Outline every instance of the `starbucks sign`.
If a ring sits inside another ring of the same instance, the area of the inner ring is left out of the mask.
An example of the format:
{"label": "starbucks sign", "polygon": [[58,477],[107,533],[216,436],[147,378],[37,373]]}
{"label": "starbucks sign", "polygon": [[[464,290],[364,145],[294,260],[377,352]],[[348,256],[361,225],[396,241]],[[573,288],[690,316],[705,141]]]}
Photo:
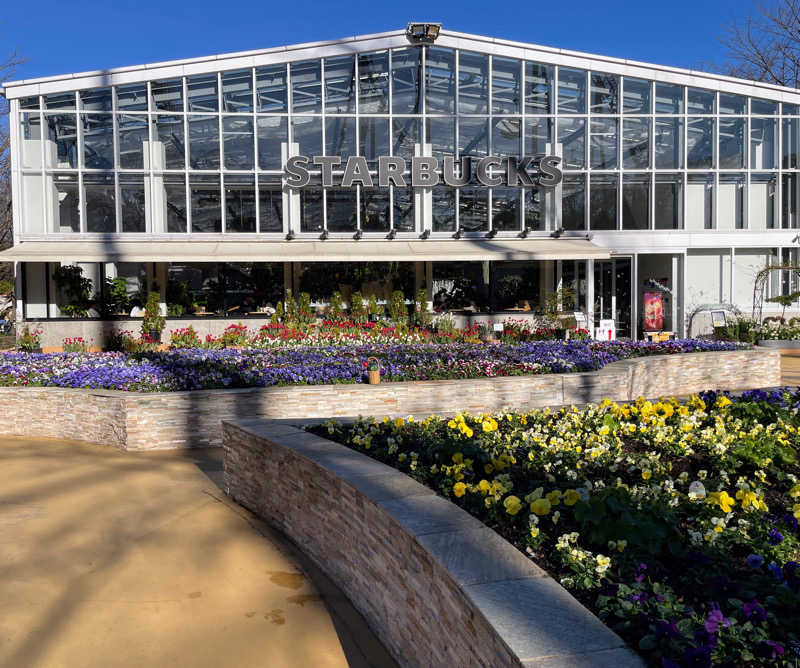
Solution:
{"label": "starbucks sign", "polygon": [[477,160],[470,157],[462,157],[458,161],[450,155],[441,160],[435,157],[412,157],[409,165],[405,158],[394,156],[380,156],[377,160],[377,170],[373,168],[372,173],[366,158],[362,156],[350,156],[345,162],[339,156],[318,156],[310,157],[298,155],[288,158],[284,167],[285,183],[291,188],[302,188],[310,184],[312,171],[320,174],[322,187],[337,187],[350,188],[358,185],[366,188],[395,186],[400,187],[430,187],[441,185],[457,188],[476,183],[486,186],[507,186],[529,188],[539,187],[552,188],[561,183],[560,157],[551,155],[540,155],[517,157],[488,156]]}

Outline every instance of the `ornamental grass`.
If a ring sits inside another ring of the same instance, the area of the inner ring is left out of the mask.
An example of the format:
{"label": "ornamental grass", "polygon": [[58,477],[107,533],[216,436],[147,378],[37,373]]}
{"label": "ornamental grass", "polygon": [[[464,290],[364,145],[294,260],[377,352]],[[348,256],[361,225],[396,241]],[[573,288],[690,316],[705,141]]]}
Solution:
{"label": "ornamental grass", "polygon": [[372,356],[379,361],[383,381],[430,380],[591,371],[625,358],[648,355],[740,349],[736,343],[686,340],[657,343],[555,341],[489,345],[476,343],[424,344],[386,344],[319,346],[260,349],[212,349],[190,348],[158,352],[154,343],[137,352],[31,354],[25,353],[0,353],[0,386],[49,386],[153,392],[311,384],[366,383],[364,362]]}
{"label": "ornamental grass", "polygon": [[389,420],[362,419],[348,427],[331,420],[312,430],[401,470],[473,514],[535,560],[656,666],[796,665],[800,651],[800,568],[799,564],[800,472],[797,460],[800,388],[769,391],[749,391],[738,397],[707,392],[683,402],[670,398],[654,402],[640,399],[626,406],[606,400],[597,405],[528,412]]}

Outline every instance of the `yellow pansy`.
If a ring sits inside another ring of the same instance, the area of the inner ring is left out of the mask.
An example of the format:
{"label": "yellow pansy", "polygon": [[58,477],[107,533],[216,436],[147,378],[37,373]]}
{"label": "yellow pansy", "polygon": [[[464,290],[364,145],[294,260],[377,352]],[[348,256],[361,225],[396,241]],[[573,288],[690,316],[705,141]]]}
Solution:
{"label": "yellow pansy", "polygon": [[727,492],[723,490],[722,492],[713,492],[709,494],[706,502],[712,505],[716,505],[726,513],[731,512],[732,508],[735,504],[735,500],[729,496]]}
{"label": "yellow pansy", "polygon": [[530,505],[531,511],[537,515],[542,516],[546,515],[550,512],[551,508],[551,503],[545,498],[540,498],[533,501]]}
{"label": "yellow pansy", "polygon": [[564,492],[563,499],[564,504],[568,506],[572,506],[580,500],[580,494],[574,489],[569,489]]}
{"label": "yellow pansy", "polygon": [[522,507],[522,501],[516,496],[512,495],[507,497],[504,501],[504,506],[507,513],[513,516],[517,514]]}
{"label": "yellow pansy", "polygon": [[453,492],[456,497],[463,497],[466,492],[466,485],[462,482],[457,482],[453,487]]}

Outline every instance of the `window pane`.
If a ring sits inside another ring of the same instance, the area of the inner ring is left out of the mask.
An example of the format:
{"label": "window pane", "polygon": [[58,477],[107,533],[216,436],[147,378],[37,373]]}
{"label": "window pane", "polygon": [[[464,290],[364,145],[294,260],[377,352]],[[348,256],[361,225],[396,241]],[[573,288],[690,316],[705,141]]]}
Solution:
{"label": "window pane", "polygon": [[254,147],[253,124],[252,118],[239,116],[222,117],[225,168],[235,170],[254,170]]}
{"label": "window pane", "polygon": [[682,86],[664,83],[656,83],[656,106],[655,111],[659,114],[679,114],[683,113],[684,90]]}
{"label": "window pane", "polygon": [[207,74],[187,77],[188,112],[213,112],[218,111],[218,83],[216,74]]}
{"label": "window pane", "polygon": [[147,117],[143,115],[139,116],[127,115],[118,115],[119,147],[119,166],[123,169],[144,169],[144,147],[148,139]]}
{"label": "window pane", "polygon": [[516,231],[520,229],[520,217],[519,213],[520,201],[520,190],[517,188],[501,187],[492,188],[492,229],[503,231]]}
{"label": "window pane", "polygon": [[[545,201],[544,190],[537,188],[526,188],[523,190],[524,196],[524,224],[527,229],[538,231],[544,230],[545,226],[545,214],[544,207]],[[564,199],[562,195],[562,208],[564,205]]]}
{"label": "window pane", "polygon": [[287,118],[277,116],[257,117],[258,147],[258,160],[260,169],[277,170],[281,169],[281,144],[288,141],[287,130]]}
{"label": "window pane", "polygon": [[407,47],[392,50],[391,54],[392,62],[392,106],[394,114],[415,113],[420,113],[420,93],[421,47]]}
{"label": "window pane", "polygon": [[116,217],[114,179],[113,175],[97,174],[84,174],[84,189],[86,200],[86,232],[109,233],[116,233]]}
{"label": "window pane", "polygon": [[623,229],[632,230],[644,230],[649,229],[650,189],[650,180],[648,174],[625,174],[623,178],[622,209],[622,219]]}
{"label": "window pane", "polygon": [[292,142],[299,144],[299,155],[310,156],[322,155],[322,121],[320,117],[296,117],[292,118]]}
{"label": "window pane", "polygon": [[459,229],[465,232],[488,231],[488,188],[479,186],[471,187],[462,187],[459,191]]}
{"label": "window pane", "polygon": [[[491,154],[498,156],[519,156],[521,153],[521,129],[522,123],[520,118],[493,118],[491,122],[492,124],[492,145]],[[535,119],[538,120],[548,120],[546,119]]]}
{"label": "window pane", "polygon": [[65,93],[58,93],[44,96],[44,108],[48,110],[58,109],[59,110],[76,110],[76,105],[75,92],[69,92]]}
{"label": "window pane", "polygon": [[226,232],[235,233],[252,233],[256,231],[256,217],[255,184],[254,177],[245,175],[225,175],[225,207],[226,215],[225,220]]}
{"label": "window pane", "polygon": [[473,156],[477,158],[483,157],[488,154],[488,120],[484,118],[477,118],[461,117],[459,120],[459,156]]}
{"label": "window pane", "polygon": [[590,184],[590,227],[594,230],[617,230],[617,198],[618,180],[616,175],[593,175]]}
{"label": "window pane", "polygon": [[413,232],[415,228],[414,199],[414,189],[409,187],[405,188],[393,187],[393,228],[401,232]]}
{"label": "window pane", "polygon": [[650,118],[626,118],[623,122],[623,168],[648,168],[650,164]]}
{"label": "window pane", "polygon": [[719,124],[719,164],[720,168],[742,168],[745,166],[744,162],[745,140],[745,119],[720,119]]}
{"label": "window pane", "polygon": [[683,167],[683,118],[655,117],[655,169],[679,169]]}
{"label": "window pane", "polygon": [[739,95],[732,94],[720,93],[719,98],[719,114],[725,114],[744,115],[746,111],[747,98]]}
{"label": "window pane", "polygon": [[355,118],[351,117],[328,117],[326,120],[325,155],[330,156],[340,156],[345,163],[347,158],[352,155],[356,155],[356,129]]}
{"label": "window pane", "polygon": [[19,108],[23,110],[36,110],[40,108],[40,102],[38,96],[31,97],[19,98]]}
{"label": "window pane", "polygon": [[562,144],[564,166],[568,169],[582,169],[586,167],[586,160],[585,156],[586,142],[585,134],[586,130],[586,120],[582,118],[569,119],[565,118],[560,118],[558,122],[558,143]]}
{"label": "window pane", "polygon": [[444,155],[455,155],[455,119],[451,117],[426,118],[427,140],[432,147],[432,154],[441,160]]}
{"label": "window pane", "polygon": [[152,107],[154,110],[167,111],[183,111],[183,97],[182,80],[179,78],[170,80],[156,81],[151,82]]}
{"label": "window pane", "polygon": [[558,113],[586,113],[586,72],[582,70],[576,70],[564,67],[560,67],[558,73],[559,80],[558,87]]}
{"label": "window pane", "polygon": [[384,118],[362,118],[359,119],[359,149],[358,154],[365,157],[372,168],[377,167],[377,157],[384,155],[389,155],[389,120]]}
{"label": "window pane", "polygon": [[146,205],[144,176],[136,174],[120,174],[120,202],[121,232],[142,233],[146,231]]}
{"label": "window pane", "polygon": [[300,191],[301,225],[301,232],[321,232],[323,228],[323,192],[322,188],[316,187],[307,187]]}
{"label": "window pane", "polygon": [[252,71],[249,69],[222,73],[222,95],[223,111],[230,112],[248,113],[253,111],[253,92]]}
{"label": "window pane", "polygon": [[360,193],[361,213],[361,229],[366,232],[375,232],[388,231],[390,227],[390,213],[389,188],[362,188]]}
{"label": "window pane", "polygon": [[524,154],[529,155],[543,154],[547,153],[547,146],[551,141],[551,130],[552,120],[548,118],[530,118],[526,120],[525,145]]}
{"label": "window pane", "polygon": [[48,127],[48,144],[45,155],[45,167],[72,168],[77,168],[77,126],[75,114],[60,114],[56,115],[48,114],[44,116]]}
{"label": "window pane", "polygon": [[216,170],[220,169],[219,122],[217,116],[188,116],[189,138],[189,163],[191,169],[206,170]]}
{"label": "window pane", "polygon": [[772,169],[777,167],[776,153],[777,137],[777,119],[767,118],[751,118],[750,165],[752,169]]}
{"label": "window pane", "polygon": [[183,116],[168,116],[158,115],[153,117],[153,160],[155,169],[183,169],[185,158],[184,121]]}
{"label": "window pane", "polygon": [[583,173],[578,175],[565,175],[563,180],[562,193],[562,218],[561,222],[562,226],[565,230],[586,230],[585,218],[586,206],[586,177]]}
{"label": "window pane", "polygon": [[746,182],[746,175],[738,174],[720,174],[717,198],[718,208],[717,229],[724,230],[744,229],[744,194]]}
{"label": "window pane", "polygon": [[516,114],[521,112],[521,61],[513,59],[494,57],[492,61],[492,114]]}
{"label": "window pane", "polygon": [[798,200],[797,196],[798,180],[796,173],[782,175],[782,227],[785,229],[795,229],[800,227],[800,216],[798,216]]}
{"label": "window pane", "polygon": [[84,156],[84,167],[92,169],[114,169],[113,129],[113,116],[109,114],[82,114]]}
{"label": "window pane", "polygon": [[259,231],[263,233],[266,232],[280,232],[283,230],[282,209],[282,193],[280,177],[276,176],[259,176],[259,214],[260,218]]}
{"label": "window pane", "polygon": [[192,233],[218,233],[222,232],[221,209],[221,204],[219,176],[215,175],[190,175],[190,184]]}
{"label": "window pane", "polygon": [[687,94],[687,112],[691,114],[713,114],[715,111],[715,98],[716,94],[712,91],[705,90],[701,89],[689,88]]}
{"label": "window pane", "polygon": [[591,109],[592,113],[605,114],[614,114],[618,112],[619,77],[615,75],[596,73],[592,72],[591,76],[592,90]]}
{"label": "window pane", "polygon": [[593,118],[591,122],[591,167],[594,169],[613,169],[617,167],[617,120],[608,118]]}
{"label": "window pane", "polygon": [[552,108],[553,66],[530,62],[525,62],[525,87],[526,105],[525,114],[548,114],[553,113]]}
{"label": "window pane", "polygon": [[355,113],[355,59],[352,55],[325,58],[325,112],[330,113]]}
{"label": "window pane", "polygon": [[678,174],[655,174],[655,229],[682,229],[682,176]]}
{"label": "window pane", "polygon": [[798,105],[786,103],[782,103],[782,113],[785,115],[796,115],[800,112],[800,108]]}
{"label": "window pane", "polygon": [[650,99],[651,81],[636,79],[624,77],[624,113],[641,114],[649,114],[651,111]]}
{"label": "window pane", "polygon": [[59,174],[48,177],[48,181],[52,179],[55,195],[53,209],[49,211],[51,230],[56,233],[76,233],[80,231],[79,194],[78,174]]}
{"label": "window pane", "polygon": [[20,153],[22,168],[42,168],[42,130],[40,117],[38,112],[32,113],[20,113],[20,135],[22,140],[22,144]]}
{"label": "window pane", "polygon": [[775,228],[775,212],[777,181],[777,174],[751,174],[749,192],[749,213],[748,228],[752,230],[765,230]]}
{"label": "window pane", "polygon": [[147,100],[147,85],[144,83],[134,83],[136,84],[121,85],[115,87],[117,99],[117,111],[147,111],[148,107]]}
{"label": "window pane", "polygon": [[687,174],[686,229],[694,230],[713,229],[713,190],[714,178],[713,174]]}
{"label": "window pane", "polygon": [[785,169],[797,169],[798,165],[797,154],[798,156],[798,139],[800,126],[797,118],[782,119],[782,167]]}
{"label": "window pane", "polygon": [[356,188],[350,189],[327,189],[326,195],[327,229],[331,232],[355,232],[357,225]]}
{"label": "window pane", "polygon": [[94,89],[80,91],[79,95],[81,104],[81,109],[88,111],[101,111],[108,112],[112,111],[112,92],[111,88],[98,88]]}
{"label": "window pane", "polygon": [[184,175],[180,174],[166,174],[162,177],[166,200],[166,227],[168,233],[187,233],[187,213],[185,179]]}
{"label": "window pane", "polygon": [[455,231],[455,210],[456,190],[444,187],[434,187],[432,190],[432,228],[434,232]]}
{"label": "window pane", "polygon": [[700,169],[714,167],[713,150],[714,126],[714,119],[710,118],[689,118],[687,130],[687,167],[690,169]]}
{"label": "window pane", "polygon": [[461,51],[459,55],[459,112],[467,114],[488,114],[489,100],[489,57],[483,54]]}
{"label": "window pane", "polygon": [[402,157],[409,161],[414,154],[414,148],[415,144],[420,142],[420,135],[421,123],[420,119],[413,117],[394,117],[392,120],[392,155]]}
{"label": "window pane", "polygon": [[274,65],[256,68],[256,89],[257,111],[262,112],[287,112],[287,92],[286,65]]}
{"label": "window pane", "polygon": [[426,107],[428,113],[436,113],[453,112],[455,105],[455,52],[450,49],[435,47],[428,47],[426,71]]}
{"label": "window pane", "polygon": [[294,113],[321,113],[321,65],[319,60],[305,62],[291,63],[292,101],[292,108]]}
{"label": "window pane", "polygon": [[778,103],[774,101],[752,98],[751,101],[751,113],[754,115],[778,115]]}
{"label": "window pane", "polygon": [[360,54],[358,58],[359,76],[359,114],[389,113],[389,61],[388,50],[375,53]]}

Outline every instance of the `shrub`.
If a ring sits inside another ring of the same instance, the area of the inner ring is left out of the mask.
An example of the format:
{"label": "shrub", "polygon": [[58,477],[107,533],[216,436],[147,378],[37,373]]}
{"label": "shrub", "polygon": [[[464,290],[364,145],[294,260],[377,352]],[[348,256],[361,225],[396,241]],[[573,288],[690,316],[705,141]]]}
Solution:
{"label": "shrub", "polygon": [[408,324],[408,311],[406,306],[403,291],[397,290],[392,293],[389,310],[391,318],[397,327],[406,327]]}
{"label": "shrub", "polygon": [[71,317],[86,317],[88,312],[91,297],[92,283],[90,279],[83,277],[83,271],[81,267],[76,265],[64,265],[56,268],[53,273],[53,278],[59,291],[63,293],[67,303],[59,307],[62,312]]}
{"label": "shrub", "polygon": [[14,286],[12,281],[8,279],[0,279],[0,295],[12,294]]}
{"label": "shrub", "polygon": [[129,312],[129,300],[127,292],[127,284],[124,278],[120,277],[114,278],[106,278],[104,295],[103,310],[106,314],[125,313]]}
{"label": "shrub", "polygon": [[297,307],[296,321],[298,326],[308,325],[314,321],[314,313],[311,304],[311,298],[309,292],[301,292]]}
{"label": "shrub", "polygon": [[344,305],[341,293],[339,291],[335,291],[330,298],[329,311],[328,316],[331,321],[338,322],[344,320],[345,316],[344,309]]}
{"label": "shrub", "polygon": [[369,297],[367,309],[370,316],[374,316],[379,319],[383,316],[383,309],[378,304],[376,296],[374,294]]}
{"label": "shrub", "polygon": [[363,297],[360,291],[357,291],[352,294],[350,309],[350,315],[352,320],[357,323],[364,323],[367,319],[366,308]]}
{"label": "shrub", "polygon": [[161,315],[160,308],[160,295],[156,292],[150,292],[148,296],[145,308],[145,313],[141,327],[142,337],[155,338],[150,334],[158,331],[158,339],[165,326],[165,318]]}
{"label": "shrub", "polygon": [[275,311],[271,316],[269,321],[273,324],[277,324],[281,323],[284,317],[284,308],[282,302],[277,302],[275,309]]}
{"label": "shrub", "polygon": [[431,315],[427,308],[427,293],[425,289],[422,289],[417,292],[416,299],[414,306],[414,314],[415,324],[420,327],[427,327],[431,321]]}

